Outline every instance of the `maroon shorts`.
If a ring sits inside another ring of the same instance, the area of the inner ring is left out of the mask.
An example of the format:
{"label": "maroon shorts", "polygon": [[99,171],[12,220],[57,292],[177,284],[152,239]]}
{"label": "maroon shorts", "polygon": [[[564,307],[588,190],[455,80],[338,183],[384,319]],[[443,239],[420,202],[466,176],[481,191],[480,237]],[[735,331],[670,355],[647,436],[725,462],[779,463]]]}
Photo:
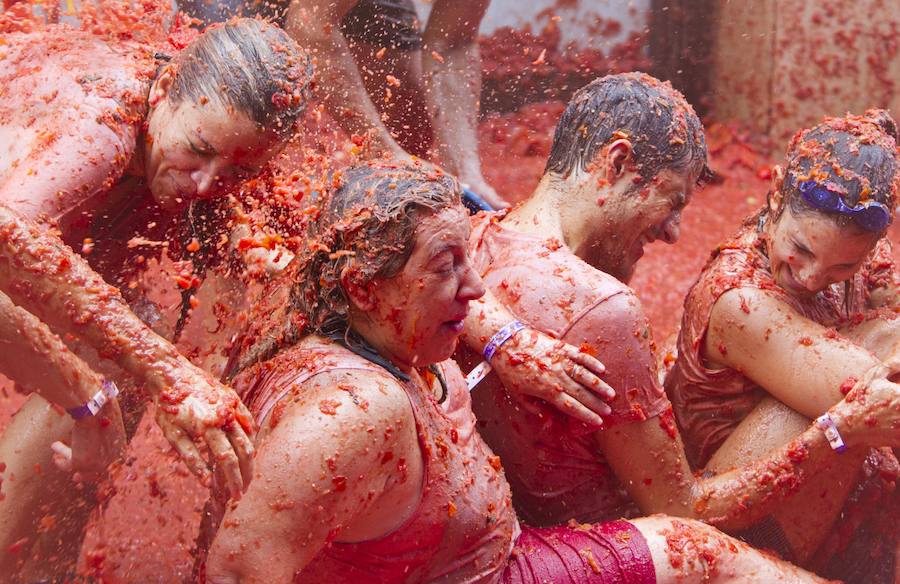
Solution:
{"label": "maroon shorts", "polygon": [[549,582],[556,584],[577,583],[600,584],[655,584],[656,576],[649,548],[643,535],[630,522],[619,520],[597,524],[589,527],[568,526],[548,528],[533,528],[525,526],[515,545],[502,579],[503,584],[543,584]]}

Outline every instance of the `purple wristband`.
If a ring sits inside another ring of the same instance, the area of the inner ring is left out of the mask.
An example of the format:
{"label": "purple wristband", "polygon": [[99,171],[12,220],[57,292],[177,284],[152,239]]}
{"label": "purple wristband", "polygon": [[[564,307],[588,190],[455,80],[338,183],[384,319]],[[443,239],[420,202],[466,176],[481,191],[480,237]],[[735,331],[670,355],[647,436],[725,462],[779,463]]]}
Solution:
{"label": "purple wristband", "polygon": [[73,419],[78,420],[90,415],[91,416],[96,415],[105,405],[110,399],[114,399],[118,395],[119,391],[114,382],[110,380],[104,380],[99,391],[84,404],[78,407],[65,410]]}
{"label": "purple wristband", "polygon": [[847,447],[842,438],[836,425],[827,412],[815,420],[815,426],[822,430],[831,447],[835,452],[840,453],[845,452]]}
{"label": "purple wristband", "polygon": [[513,320],[498,331],[485,346],[483,350],[483,355],[486,361],[490,362],[493,357],[500,347],[526,326],[518,320]]}

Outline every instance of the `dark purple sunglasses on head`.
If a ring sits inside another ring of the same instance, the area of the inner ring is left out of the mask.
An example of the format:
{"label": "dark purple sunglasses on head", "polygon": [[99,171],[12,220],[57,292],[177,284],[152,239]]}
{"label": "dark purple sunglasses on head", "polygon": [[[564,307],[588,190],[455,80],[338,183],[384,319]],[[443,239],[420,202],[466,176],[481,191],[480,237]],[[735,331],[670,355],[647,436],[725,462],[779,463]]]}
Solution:
{"label": "dark purple sunglasses on head", "polygon": [[798,188],[804,201],[814,208],[822,211],[842,214],[851,217],[855,223],[866,231],[877,232],[884,231],[890,222],[891,214],[889,208],[882,203],[874,201],[859,204],[854,207],[849,207],[842,199],[840,195],[813,181],[809,180],[799,183]]}

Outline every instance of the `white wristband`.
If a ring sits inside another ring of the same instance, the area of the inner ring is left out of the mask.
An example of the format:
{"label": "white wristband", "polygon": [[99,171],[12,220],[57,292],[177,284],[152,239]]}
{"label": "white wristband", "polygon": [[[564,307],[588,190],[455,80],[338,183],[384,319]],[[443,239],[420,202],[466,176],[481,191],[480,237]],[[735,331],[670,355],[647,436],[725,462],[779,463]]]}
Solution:
{"label": "white wristband", "polygon": [[847,448],[837,427],[833,420],[827,412],[815,420],[815,425],[824,432],[825,436],[828,441],[830,446],[835,452],[840,453],[845,452]]}

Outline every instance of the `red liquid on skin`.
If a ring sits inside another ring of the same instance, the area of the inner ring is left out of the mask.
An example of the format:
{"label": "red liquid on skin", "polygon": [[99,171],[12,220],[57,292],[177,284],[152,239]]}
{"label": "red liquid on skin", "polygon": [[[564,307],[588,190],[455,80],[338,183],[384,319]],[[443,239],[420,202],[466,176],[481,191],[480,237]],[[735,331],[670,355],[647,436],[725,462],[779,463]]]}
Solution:
{"label": "red liquid on skin", "polygon": [[[130,463],[119,470],[111,481],[115,493],[103,513],[90,523],[79,563],[80,573],[103,575],[113,581],[145,581],[187,579],[193,560],[190,553],[207,491],[172,456],[152,417],[146,415],[129,449]],[[636,289],[653,324],[655,337],[663,348],[680,321],[683,298],[713,248],[736,230],[741,220],[762,205],[769,185],[768,170],[771,160],[726,126],[713,126],[708,129],[712,168],[724,175],[726,181],[698,192],[683,216],[681,241],[672,247],[661,242],[648,246],[631,284]],[[509,201],[519,201],[532,192],[544,168],[556,121],[564,106],[562,100],[529,104],[512,113],[488,115],[480,124],[479,135],[483,167],[487,180]],[[635,63],[626,59],[614,66],[598,58],[582,70],[565,68],[552,46],[542,39],[542,47],[521,56],[531,77],[528,86],[544,87],[544,76],[556,86],[561,78],[588,80],[612,70],[626,70]],[[151,30],[162,30],[155,19],[149,24],[113,10],[119,25],[92,21],[91,27],[106,34],[163,40],[149,34]],[[5,382],[0,395],[0,432],[24,400]],[[493,53],[485,49],[486,85],[503,75]],[[185,335],[194,346],[202,345],[204,327],[194,322]],[[497,37],[482,44],[497,47],[511,39],[521,42],[525,35],[507,32],[504,38]],[[895,244],[900,237],[897,225],[890,229]],[[547,54],[539,65],[531,65],[548,46]],[[177,290],[166,291],[169,299],[177,302]],[[180,38],[168,40],[172,45],[181,44]],[[319,137],[329,147],[327,134]]]}

